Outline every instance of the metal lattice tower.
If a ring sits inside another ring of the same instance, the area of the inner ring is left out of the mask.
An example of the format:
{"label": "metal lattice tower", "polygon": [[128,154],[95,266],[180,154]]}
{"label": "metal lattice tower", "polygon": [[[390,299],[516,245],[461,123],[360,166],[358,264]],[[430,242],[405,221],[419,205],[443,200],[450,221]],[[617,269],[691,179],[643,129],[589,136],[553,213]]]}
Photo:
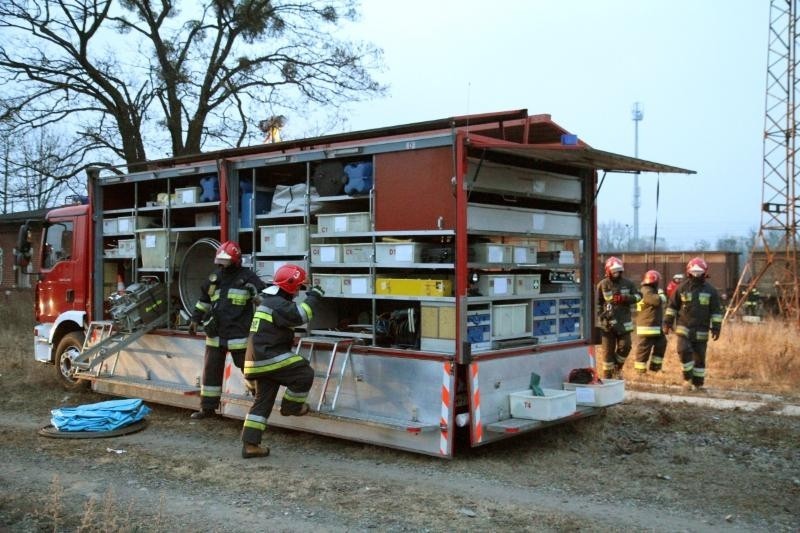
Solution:
{"label": "metal lattice tower", "polygon": [[[772,0],[770,10],[763,162],[762,206],[760,230],[725,317],[736,314],[766,273],[773,281],[774,294],[781,314],[800,325],[800,292],[798,288],[798,176],[797,148],[798,56],[798,0]],[[763,252],[764,260],[756,267],[755,252]]]}

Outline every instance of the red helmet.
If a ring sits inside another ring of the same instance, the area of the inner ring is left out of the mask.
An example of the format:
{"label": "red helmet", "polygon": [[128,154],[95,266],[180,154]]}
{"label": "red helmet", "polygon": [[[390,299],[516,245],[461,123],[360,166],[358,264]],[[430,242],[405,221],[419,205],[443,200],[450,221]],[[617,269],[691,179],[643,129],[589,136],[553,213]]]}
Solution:
{"label": "red helmet", "polygon": [[703,259],[699,257],[695,257],[688,262],[686,269],[687,275],[695,277],[704,277],[708,270],[708,265]]}
{"label": "red helmet", "polygon": [[294,264],[286,264],[277,269],[273,277],[273,284],[292,295],[296,295],[300,288],[306,280],[307,275],[304,269]]}
{"label": "red helmet", "polygon": [[611,277],[615,273],[624,271],[624,267],[622,262],[619,258],[612,256],[607,259],[605,263],[605,272],[608,277]]}
{"label": "red helmet", "polygon": [[644,275],[643,279],[642,284],[647,285],[658,285],[661,279],[661,276],[659,272],[655,270],[648,270]]}
{"label": "red helmet", "polygon": [[230,264],[239,265],[241,264],[241,249],[238,243],[231,241],[225,241],[217,249],[215,256],[215,264],[226,265]]}

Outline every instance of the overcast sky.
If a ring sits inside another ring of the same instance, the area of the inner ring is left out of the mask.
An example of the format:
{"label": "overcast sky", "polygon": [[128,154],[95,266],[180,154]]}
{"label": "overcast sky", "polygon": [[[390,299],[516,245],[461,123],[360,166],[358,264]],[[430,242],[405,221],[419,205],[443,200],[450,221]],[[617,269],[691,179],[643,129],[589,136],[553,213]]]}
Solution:
{"label": "overcast sky", "polygon": [[[639,158],[695,170],[697,176],[662,175],[657,217],[658,233],[672,248],[704,239],[714,244],[719,236],[740,236],[759,228],[761,195],[769,2],[763,0],[496,0],[492,2],[467,0],[362,0],[362,20],[350,29],[354,37],[370,41],[384,49],[386,70],[378,77],[391,87],[388,97],[356,106],[348,127],[357,130],[463,115],[526,108],[530,114],[549,113],[554,121],[595,148],[634,156],[635,136],[631,112],[634,102],[640,102],[645,116],[639,124]],[[633,177],[611,173],[599,195],[599,221],[633,225]],[[639,213],[640,236],[651,236],[656,222],[656,174],[640,176],[641,206]]]}

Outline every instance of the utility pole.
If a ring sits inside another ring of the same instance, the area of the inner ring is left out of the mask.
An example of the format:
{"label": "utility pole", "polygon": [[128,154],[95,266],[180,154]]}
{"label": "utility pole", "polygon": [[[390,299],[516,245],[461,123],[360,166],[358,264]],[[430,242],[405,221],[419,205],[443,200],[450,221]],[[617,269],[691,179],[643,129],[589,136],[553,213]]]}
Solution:
{"label": "utility pole", "polygon": [[[633,208],[634,212],[633,227],[633,236],[634,242],[638,243],[639,239],[639,209],[641,205],[639,181],[639,173],[634,173]],[[639,123],[643,118],[643,111],[639,102],[635,102],[632,109],[632,120],[634,121],[635,131],[635,140],[634,155],[637,159],[639,154],[638,143],[638,137]]]}

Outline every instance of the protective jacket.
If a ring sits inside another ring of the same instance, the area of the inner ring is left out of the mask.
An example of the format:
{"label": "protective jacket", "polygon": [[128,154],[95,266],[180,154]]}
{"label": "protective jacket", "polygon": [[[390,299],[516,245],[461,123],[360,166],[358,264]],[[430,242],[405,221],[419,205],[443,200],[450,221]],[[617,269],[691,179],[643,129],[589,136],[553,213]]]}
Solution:
{"label": "protective jacket", "polygon": [[652,285],[646,284],[641,285],[641,301],[637,304],[636,333],[639,336],[654,336],[663,335],[662,326],[664,311],[666,306],[667,298],[663,291]]}
{"label": "protective jacket", "polygon": [[[634,328],[632,318],[632,313],[641,296],[635,285],[628,279],[621,277],[614,279],[605,277],[597,285],[596,295],[598,326],[605,331],[621,334],[632,332]],[[618,303],[613,302],[616,294],[622,295],[622,301]]]}
{"label": "protective jacket", "polygon": [[703,278],[690,277],[681,283],[671,297],[664,318],[664,325],[674,328],[676,334],[692,341],[707,341],[709,337],[709,331],[720,333],[723,318],[719,294],[715,288]]}
{"label": "protective jacket", "polygon": [[244,373],[248,379],[264,375],[276,370],[285,369],[304,362],[303,357],[291,352],[294,336],[294,328],[310,321],[313,317],[313,307],[319,300],[319,296],[313,292],[308,292],[305,301],[298,303],[294,302],[290,294],[273,285],[269,289],[275,289],[275,294],[262,294],[261,302],[255,312],[250,329],[250,335],[245,356]]}
{"label": "protective jacket", "polygon": [[197,323],[201,323],[208,312],[212,310],[217,322],[218,337],[224,339],[246,339],[253,315],[253,297],[267,285],[249,268],[233,265],[215,270],[201,286],[201,293],[193,311],[191,320]]}

